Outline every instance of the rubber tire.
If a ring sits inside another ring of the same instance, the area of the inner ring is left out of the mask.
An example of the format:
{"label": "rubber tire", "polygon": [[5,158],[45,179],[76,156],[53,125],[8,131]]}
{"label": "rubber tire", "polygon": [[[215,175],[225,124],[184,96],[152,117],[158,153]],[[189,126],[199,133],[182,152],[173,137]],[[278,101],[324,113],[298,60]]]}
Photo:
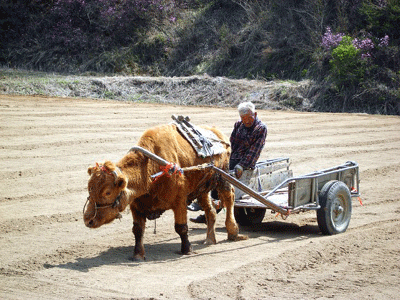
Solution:
{"label": "rubber tire", "polygon": [[320,191],[319,198],[320,209],[317,210],[317,220],[320,231],[325,235],[331,235],[345,232],[349,226],[352,210],[351,195],[347,185],[340,181],[334,180],[326,183]]}
{"label": "rubber tire", "polygon": [[236,222],[240,225],[244,226],[261,223],[265,215],[266,209],[258,208],[254,209],[250,208],[236,207],[234,209],[234,215]]}

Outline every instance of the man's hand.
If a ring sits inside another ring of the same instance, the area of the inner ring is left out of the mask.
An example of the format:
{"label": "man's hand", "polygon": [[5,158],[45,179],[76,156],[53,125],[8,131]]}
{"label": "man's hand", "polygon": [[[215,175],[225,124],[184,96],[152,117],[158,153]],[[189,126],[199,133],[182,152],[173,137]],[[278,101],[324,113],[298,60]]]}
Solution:
{"label": "man's hand", "polygon": [[237,164],[234,168],[236,178],[240,179],[243,173],[243,167],[239,164]]}

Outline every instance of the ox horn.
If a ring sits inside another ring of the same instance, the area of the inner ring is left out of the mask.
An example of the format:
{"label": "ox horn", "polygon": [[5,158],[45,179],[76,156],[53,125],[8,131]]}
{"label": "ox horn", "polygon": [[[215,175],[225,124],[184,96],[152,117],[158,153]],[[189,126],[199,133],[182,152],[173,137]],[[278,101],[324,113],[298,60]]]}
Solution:
{"label": "ox horn", "polygon": [[118,176],[120,173],[122,176],[122,172],[116,165],[116,169],[110,173],[113,174],[115,179],[115,183],[117,182]]}

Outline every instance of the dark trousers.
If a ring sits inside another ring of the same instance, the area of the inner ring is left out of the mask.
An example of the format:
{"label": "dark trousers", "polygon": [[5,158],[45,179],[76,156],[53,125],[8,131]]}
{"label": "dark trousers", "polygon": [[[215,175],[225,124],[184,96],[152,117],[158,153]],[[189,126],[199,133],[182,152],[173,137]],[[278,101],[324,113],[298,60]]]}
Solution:
{"label": "dark trousers", "polygon": [[240,159],[230,159],[229,166],[229,170],[233,170],[236,165],[240,162]]}

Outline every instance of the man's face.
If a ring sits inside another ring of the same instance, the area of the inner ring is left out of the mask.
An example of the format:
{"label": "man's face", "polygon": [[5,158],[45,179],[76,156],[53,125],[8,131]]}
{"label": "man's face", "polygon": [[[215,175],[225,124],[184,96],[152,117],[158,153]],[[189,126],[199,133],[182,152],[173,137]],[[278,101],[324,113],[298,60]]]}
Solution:
{"label": "man's face", "polygon": [[242,121],[246,128],[247,127],[251,127],[253,124],[257,115],[256,111],[253,115],[253,113],[250,113],[244,114],[240,116]]}

